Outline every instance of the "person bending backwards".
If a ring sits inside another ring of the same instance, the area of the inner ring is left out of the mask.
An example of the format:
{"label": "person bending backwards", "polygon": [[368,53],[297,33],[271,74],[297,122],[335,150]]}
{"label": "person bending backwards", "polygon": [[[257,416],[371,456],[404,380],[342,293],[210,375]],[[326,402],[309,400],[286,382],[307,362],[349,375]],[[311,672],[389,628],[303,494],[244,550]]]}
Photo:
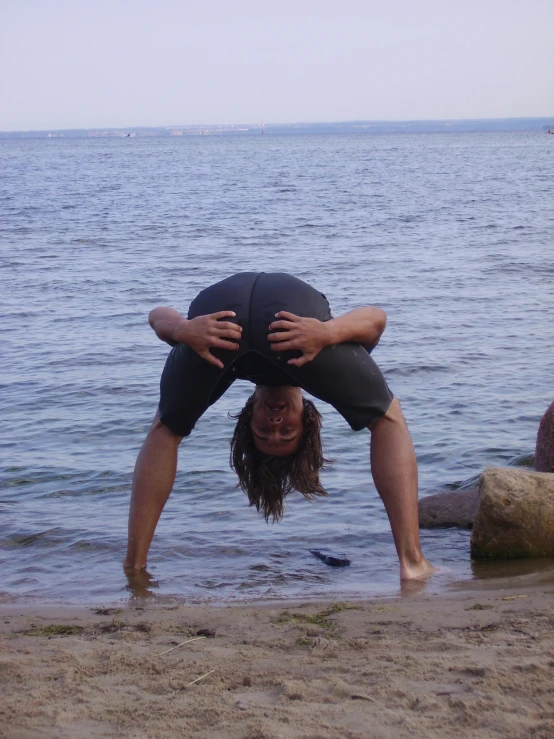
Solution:
{"label": "person bending backwards", "polygon": [[232,440],[230,462],[251,504],[269,520],[282,518],[284,498],[293,489],[310,498],[326,494],[318,475],[325,461],[320,437],[321,417],[314,404],[302,396],[302,389],[335,407],[355,432],[368,427],[371,433],[371,472],[389,519],[400,564],[401,580],[424,579],[434,568],[422,555],[419,538],[417,498],[417,465],[412,441],[397,398],[393,396],[369,352],[378,342],[387,321],[383,310],[365,306],[333,319],[326,297],[304,282],[285,273],[238,273],[200,292],[190,306],[187,319],[170,307],[159,307],[150,312],[149,323],[159,338],[173,346],[161,376],[159,409],[136,462],[129,517],[128,551],[123,567],[128,571],[143,570],[156,526],[175,481],[178,447],[184,436],[188,436],[203,413],[222,396],[237,378],[249,380],[257,387],[238,415]]}

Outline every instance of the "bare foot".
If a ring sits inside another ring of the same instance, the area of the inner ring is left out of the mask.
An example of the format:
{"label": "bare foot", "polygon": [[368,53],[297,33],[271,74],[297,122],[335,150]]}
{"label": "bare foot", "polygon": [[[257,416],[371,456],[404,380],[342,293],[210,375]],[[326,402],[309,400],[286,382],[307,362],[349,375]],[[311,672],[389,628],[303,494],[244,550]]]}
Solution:
{"label": "bare foot", "polygon": [[425,580],[435,572],[435,567],[427,560],[422,555],[418,562],[405,562],[400,564],[400,577],[401,581],[421,581]]}
{"label": "bare foot", "polygon": [[155,589],[159,587],[158,581],[154,580],[148,571],[143,568],[138,570],[129,568],[126,568],[125,573],[127,580],[126,590],[130,591],[134,597],[141,598],[151,597],[153,594],[152,589]]}
{"label": "bare foot", "polygon": [[123,564],[123,569],[125,573],[130,572],[138,572],[146,569],[146,563],[140,565],[135,563],[134,557],[127,556]]}

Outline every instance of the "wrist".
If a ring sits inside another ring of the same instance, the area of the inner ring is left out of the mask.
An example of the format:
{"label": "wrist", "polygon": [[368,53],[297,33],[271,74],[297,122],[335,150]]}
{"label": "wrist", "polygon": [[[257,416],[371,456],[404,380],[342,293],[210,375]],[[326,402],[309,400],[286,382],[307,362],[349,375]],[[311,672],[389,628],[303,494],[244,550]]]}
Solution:
{"label": "wrist", "polygon": [[171,338],[174,342],[179,343],[187,343],[187,330],[189,321],[185,318],[181,318],[175,325],[172,329],[171,334]]}
{"label": "wrist", "polygon": [[324,326],[326,336],[325,341],[325,346],[329,346],[334,345],[340,343],[340,338],[337,329],[336,319],[333,318],[323,323],[323,328]]}

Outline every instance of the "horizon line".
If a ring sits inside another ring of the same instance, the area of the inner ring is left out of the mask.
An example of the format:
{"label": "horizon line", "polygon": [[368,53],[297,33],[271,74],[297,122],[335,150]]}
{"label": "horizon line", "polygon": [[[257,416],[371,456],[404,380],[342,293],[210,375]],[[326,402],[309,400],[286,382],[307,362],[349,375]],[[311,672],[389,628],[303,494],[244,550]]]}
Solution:
{"label": "horizon line", "polygon": [[261,128],[274,127],[300,126],[341,125],[366,124],[438,123],[490,122],[499,121],[544,121],[551,120],[554,126],[554,114],[550,116],[519,116],[497,117],[465,118],[450,117],[444,118],[378,119],[361,119],[320,121],[293,121],[281,123],[263,122],[203,123],[144,125],[116,126],[118,125],[54,128],[50,127],[44,128],[30,128],[6,129],[0,130],[0,134],[21,133],[41,133],[46,132],[103,130],[107,131],[147,129],[180,129],[204,127],[210,128],[248,126]]}

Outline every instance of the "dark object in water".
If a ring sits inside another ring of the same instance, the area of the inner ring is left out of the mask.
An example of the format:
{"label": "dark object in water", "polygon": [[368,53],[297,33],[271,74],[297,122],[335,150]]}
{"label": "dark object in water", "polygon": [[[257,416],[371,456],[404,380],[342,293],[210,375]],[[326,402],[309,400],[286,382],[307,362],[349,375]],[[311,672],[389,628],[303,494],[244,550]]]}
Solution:
{"label": "dark object in water", "polygon": [[326,554],[318,550],[310,550],[311,553],[326,564],[332,567],[345,567],[350,565],[351,561],[343,556],[337,556]]}

